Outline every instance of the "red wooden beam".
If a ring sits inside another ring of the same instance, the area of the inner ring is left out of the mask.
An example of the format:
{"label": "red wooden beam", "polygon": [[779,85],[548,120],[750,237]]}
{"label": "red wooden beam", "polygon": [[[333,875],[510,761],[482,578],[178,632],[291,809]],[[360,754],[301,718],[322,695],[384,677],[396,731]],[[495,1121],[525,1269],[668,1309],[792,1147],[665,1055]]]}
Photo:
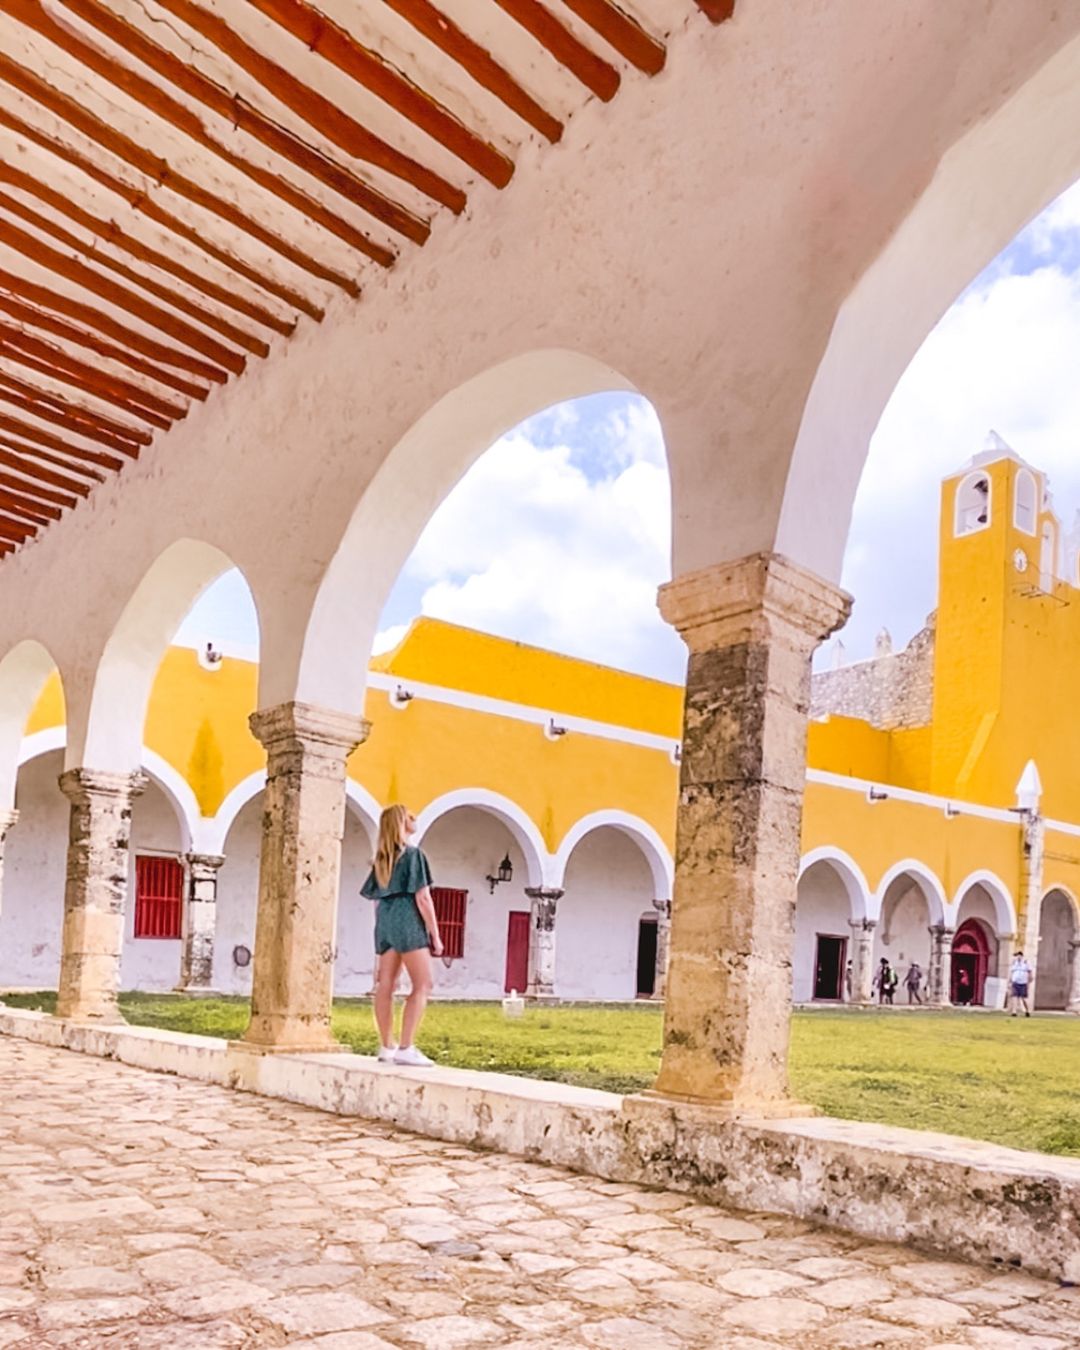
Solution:
{"label": "red wooden beam", "polygon": [[[497,187],[504,187],[514,172],[512,161],[464,124],[448,110],[305,0],[248,0],[263,14],[396,110]],[[351,156],[365,158],[362,148],[371,133],[310,85],[301,81],[243,40],[224,19],[189,0],[158,0],[158,4],[207,39],[255,79],[272,95]]]}
{"label": "red wooden beam", "polygon": [[205,401],[208,391],[205,387],[192,383],[168,369],[155,365],[122,347],[117,347],[105,341],[92,332],[71,324],[51,313],[22,302],[13,295],[0,289],[0,313],[7,313],[23,325],[55,336],[91,352],[98,357],[110,359],[194,399]]}
{"label": "red wooden beam", "polygon": [[37,526],[18,522],[8,517],[0,516],[0,537],[15,543],[21,543],[37,535]]}
{"label": "red wooden beam", "polygon": [[663,44],[646,31],[635,19],[610,0],[562,0],[565,5],[592,28],[612,47],[637,68],[647,74],[654,75],[664,68],[666,57],[666,50]]}
{"label": "red wooden beam", "polygon": [[383,0],[386,4],[435,46],[453,59],[482,87],[490,92],[527,123],[553,143],[560,141],[563,129],[562,123],[537,102],[491,55],[482,45],[475,41],[429,0]]}
{"label": "red wooden beam", "polygon": [[16,492],[10,492],[0,486],[0,508],[35,525],[45,525],[50,519],[59,520],[63,513],[55,506],[35,502]]}
{"label": "red wooden beam", "polygon": [[697,5],[707,17],[715,24],[719,24],[731,18],[735,5],[735,0],[697,0]]}
{"label": "red wooden beam", "polygon": [[[185,321],[105,277],[96,270],[41,241],[0,216],[0,241],[34,262],[67,279],[139,319],[214,363],[236,374],[242,373],[246,364],[244,357]],[[0,208],[6,208],[11,200],[0,190]],[[269,351],[264,344],[260,344],[262,355]]]}
{"label": "red wooden beam", "polygon": [[93,371],[88,379],[80,378],[43,360],[31,356],[17,347],[8,344],[0,334],[0,357],[11,363],[45,376],[51,380],[92,395],[96,398],[111,404],[135,419],[149,423],[163,430],[167,430],[173,425],[173,421],[145,408],[114,396],[107,389],[103,391]]}
{"label": "red wooden beam", "polygon": [[321,320],[324,312],[301,292],[269,276],[265,270],[253,267],[242,258],[217,245],[207,235],[164,209],[145,190],[133,187],[100,164],[60,139],[49,135],[41,128],[15,115],[10,109],[0,106],[0,124],[77,168],[88,177],[122,198],[135,213],[139,213],[216,261],[229,271],[237,274],[253,285],[316,320]]}
{"label": "red wooden beam", "polygon": [[224,384],[228,377],[226,371],[187,352],[168,347],[134,329],[128,328],[107,314],[52,288],[48,288],[0,268],[0,291],[5,289],[21,300],[28,300],[34,304],[60,313],[106,335],[155,361],[178,367],[199,377]]}
{"label": "red wooden beam", "polygon": [[101,398],[147,419],[153,419],[164,428],[186,416],[186,406],[163,398],[146,389],[71,356],[57,347],[0,319],[0,354],[58,380],[89,390]]}
{"label": "red wooden beam", "polygon": [[[51,468],[44,468],[27,454],[26,447],[19,456],[6,448],[15,442],[0,439],[0,463],[42,483],[50,483],[55,487],[62,487],[78,497],[89,497],[90,485],[64,474],[55,474]],[[93,477],[100,482],[105,482],[104,475],[94,472]]]}
{"label": "red wooden beam", "polygon": [[560,63],[602,100],[610,102],[619,88],[620,78],[618,70],[598,56],[582,43],[537,0],[494,0],[497,5],[527,31]]}
{"label": "red wooden beam", "polygon": [[58,492],[26,477],[18,477],[8,473],[0,472],[0,488],[69,509],[77,506],[78,498],[67,493]]}
{"label": "red wooden beam", "polygon": [[[218,194],[173,169],[168,163],[90,113],[79,103],[61,93],[0,51],[0,79],[41,105],[109,152],[146,175],[153,182],[160,184],[220,218],[310,274],[339,287],[354,296],[360,293],[355,281],[307,254],[244,213]],[[264,174],[264,178],[281,182],[274,174]],[[394,257],[387,252],[385,261],[389,264]],[[3,0],[0,10],[11,1]]]}
{"label": "red wooden beam", "polygon": [[[245,103],[236,93],[215,83],[198,69],[152,41],[139,29],[95,0],[58,0],[62,4],[161,77],[336,192],[392,230],[422,244],[430,231],[425,221]],[[10,13],[68,54],[268,191],[282,199],[352,247],[386,266],[393,262],[393,254],[342,217],[280,175],[244,157],[212,135],[194,110],[165,92],[160,83],[151,82],[54,20],[39,0],[0,0],[0,10]],[[445,180],[383,142],[380,167],[448,205],[460,201],[459,210],[464,206],[463,195]],[[374,163],[376,137],[369,134],[367,147]]]}
{"label": "red wooden beam", "polygon": [[19,387],[20,383],[0,373],[0,401],[18,410],[132,458],[137,458],[139,444],[147,441],[137,441],[105,429],[96,418],[74,405],[66,405],[29,386]]}
{"label": "red wooden beam", "polygon": [[[35,445],[41,446],[62,456],[84,461],[114,471],[119,471],[123,466],[123,461],[102,451],[93,450],[70,444],[34,425],[0,412],[0,430]],[[71,468],[68,458],[50,461]]]}
{"label": "red wooden beam", "polygon": [[39,403],[64,416],[76,419],[107,435],[132,444],[132,450],[137,445],[149,445],[153,434],[141,426],[136,427],[117,421],[91,408],[56,395],[38,386],[23,380],[5,370],[0,369],[0,393],[6,390],[19,397]]}

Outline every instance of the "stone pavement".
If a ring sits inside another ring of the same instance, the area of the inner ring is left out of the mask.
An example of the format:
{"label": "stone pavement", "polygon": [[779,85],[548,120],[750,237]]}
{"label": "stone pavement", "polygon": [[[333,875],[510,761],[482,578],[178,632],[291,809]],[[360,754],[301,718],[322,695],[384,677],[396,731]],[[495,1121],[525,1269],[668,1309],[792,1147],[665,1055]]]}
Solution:
{"label": "stone pavement", "polygon": [[586,1178],[543,1166],[396,1133],[392,1129],[17,1041],[0,1041],[0,1350],[221,1350],[261,1346],[314,1350],[438,1350],[492,1346],[510,1350],[706,1350],[979,1348],[990,1350],[1069,1350],[1080,1345],[1080,1289],[1063,1289],[1021,1274],[965,1266],[831,1232],[789,1218],[731,1213],[681,1196]]}

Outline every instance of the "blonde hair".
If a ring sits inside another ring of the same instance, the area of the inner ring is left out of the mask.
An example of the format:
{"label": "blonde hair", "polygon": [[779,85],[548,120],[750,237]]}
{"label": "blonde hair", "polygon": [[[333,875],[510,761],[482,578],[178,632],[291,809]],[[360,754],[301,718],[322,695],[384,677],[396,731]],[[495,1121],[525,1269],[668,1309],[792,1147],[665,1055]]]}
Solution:
{"label": "blonde hair", "polygon": [[380,818],[377,845],[373,865],[374,874],[378,885],[384,888],[388,885],[395,865],[406,844],[405,826],[409,815],[408,809],[402,804],[393,804],[384,809]]}

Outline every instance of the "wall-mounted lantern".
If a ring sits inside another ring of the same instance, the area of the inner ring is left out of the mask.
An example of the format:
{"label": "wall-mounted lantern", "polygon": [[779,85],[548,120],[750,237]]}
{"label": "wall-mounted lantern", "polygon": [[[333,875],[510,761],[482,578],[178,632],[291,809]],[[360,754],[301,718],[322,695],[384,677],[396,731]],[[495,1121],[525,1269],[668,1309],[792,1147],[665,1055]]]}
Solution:
{"label": "wall-mounted lantern", "polygon": [[496,884],[507,883],[512,880],[513,872],[512,864],[508,854],[507,854],[497,868],[495,875],[488,874],[485,879],[489,882],[491,894],[494,894]]}

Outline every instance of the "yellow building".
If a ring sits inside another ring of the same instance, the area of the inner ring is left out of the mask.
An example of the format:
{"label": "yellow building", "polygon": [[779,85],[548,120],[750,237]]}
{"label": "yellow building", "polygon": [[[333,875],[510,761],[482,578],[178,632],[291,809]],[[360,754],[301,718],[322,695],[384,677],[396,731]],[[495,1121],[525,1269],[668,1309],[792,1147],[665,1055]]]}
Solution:
{"label": "yellow building", "polygon": [[[1080,891],[1080,733],[1067,715],[1072,653],[1080,653],[1077,561],[1051,509],[1043,478],[1003,446],[944,481],[942,493],[937,618],[903,650],[815,675],[793,968],[794,998],[869,1000],[871,973],[883,956],[904,976],[917,965],[921,999],[1002,1003],[1009,962],[1021,946],[1037,972],[1037,1001],[1044,1007],[1079,1006]],[[352,757],[337,947],[338,992],[366,992],[371,978],[371,913],[355,898],[370,856],[372,827],[382,804],[401,799],[417,812],[458,954],[440,981],[445,995],[497,996],[510,986],[569,997],[629,998],[663,991],[683,694],[678,687],[422,618],[395,649],[370,663],[366,710],[373,732]],[[134,874],[122,973],[126,987],[248,989],[265,757],[246,720],[255,706],[257,671],[252,661],[171,648],[158,673],[146,721],[144,763],[151,783],[134,808]],[[63,692],[54,677],[26,726],[18,791],[19,823],[8,841],[4,909],[0,922],[0,985],[43,985],[56,979],[67,806],[56,788],[64,730]],[[199,971],[185,948],[185,896],[212,906],[214,951]],[[540,908],[551,918],[545,951],[530,951],[528,935]]]}

